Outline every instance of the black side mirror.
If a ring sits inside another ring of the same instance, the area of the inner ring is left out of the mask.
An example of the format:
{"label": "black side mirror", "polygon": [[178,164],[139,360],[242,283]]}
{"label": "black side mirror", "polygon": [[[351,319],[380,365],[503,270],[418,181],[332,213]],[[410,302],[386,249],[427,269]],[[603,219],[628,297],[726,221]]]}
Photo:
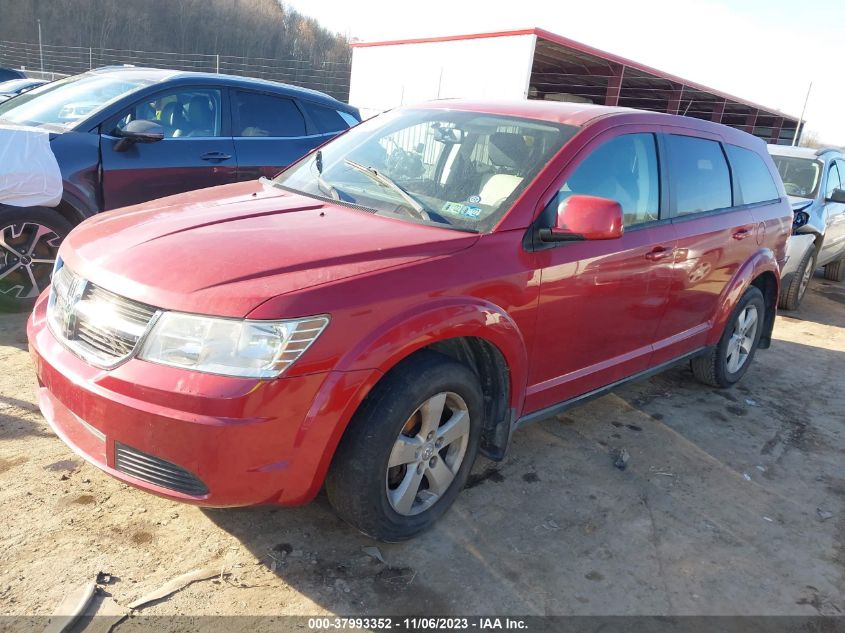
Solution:
{"label": "black side mirror", "polygon": [[152,143],[160,141],[164,138],[164,129],[158,122],[140,119],[131,121],[122,129],[116,131],[116,134],[121,137],[115,145],[114,150],[118,152],[123,152],[136,143]]}
{"label": "black side mirror", "polygon": [[845,189],[834,189],[830,196],[828,197],[828,201],[838,203],[845,203]]}

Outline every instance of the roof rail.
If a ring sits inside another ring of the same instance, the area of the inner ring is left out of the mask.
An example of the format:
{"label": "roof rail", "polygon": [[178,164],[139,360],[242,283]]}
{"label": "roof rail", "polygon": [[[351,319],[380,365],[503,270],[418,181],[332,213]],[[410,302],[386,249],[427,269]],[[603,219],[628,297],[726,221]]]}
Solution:
{"label": "roof rail", "polygon": [[142,66],[138,66],[134,64],[108,64],[106,65],[100,66],[92,69],[93,72],[102,71],[108,71],[129,69],[150,70],[151,68],[146,67]]}
{"label": "roof rail", "polygon": [[817,150],[815,153],[816,156],[820,156],[828,152],[838,152],[842,153],[844,151],[840,148],[836,147],[825,147]]}

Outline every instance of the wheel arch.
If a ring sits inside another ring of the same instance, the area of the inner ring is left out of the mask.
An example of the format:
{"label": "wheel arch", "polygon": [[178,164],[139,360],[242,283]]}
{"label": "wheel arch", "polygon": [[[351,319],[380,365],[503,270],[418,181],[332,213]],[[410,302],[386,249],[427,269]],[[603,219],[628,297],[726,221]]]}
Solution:
{"label": "wheel arch", "polygon": [[485,431],[482,438],[482,452],[494,459],[503,459],[509,439],[511,423],[524,402],[528,366],[527,347],[520,328],[504,309],[488,301],[474,297],[461,297],[442,300],[436,303],[407,310],[375,328],[341,359],[337,368],[348,372],[364,368],[377,369],[383,376],[421,350],[432,350],[463,363],[471,368],[479,378],[485,398]]}
{"label": "wheel arch", "polygon": [[485,400],[485,429],[482,435],[482,452],[494,459],[503,459],[510,437],[513,420],[517,417],[525,396],[527,369],[527,349],[521,333],[515,322],[505,311],[490,303],[476,298],[442,300],[436,304],[409,309],[385,322],[373,324],[369,332],[339,360],[330,379],[322,386],[302,429],[331,425],[331,431],[326,432],[320,455],[314,457],[314,478],[307,490],[292,501],[299,504],[313,497],[324,479],[339,444],[356,412],[378,383],[394,368],[423,350],[432,350],[465,363],[479,375]]}
{"label": "wheel arch", "polygon": [[66,198],[63,198],[61,202],[53,209],[58,213],[68,222],[73,226],[75,226],[82,222],[87,216],[76,206]]}
{"label": "wheel arch", "polygon": [[763,349],[770,347],[780,287],[779,267],[771,249],[761,249],[744,263],[724,289],[720,298],[719,305],[713,319],[713,323],[707,343],[711,345],[717,344],[735,305],[748,288],[753,285],[762,291],[766,307],[766,315],[760,340],[759,347]]}

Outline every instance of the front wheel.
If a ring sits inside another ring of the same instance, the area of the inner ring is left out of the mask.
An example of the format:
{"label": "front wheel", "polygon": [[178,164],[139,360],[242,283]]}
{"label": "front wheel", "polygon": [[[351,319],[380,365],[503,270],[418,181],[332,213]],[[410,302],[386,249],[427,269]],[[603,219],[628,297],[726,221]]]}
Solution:
{"label": "front wheel", "polygon": [[724,388],[731,386],[740,380],[750,365],[762,334],[766,311],[763,293],[753,285],[743,294],[727,322],[725,329],[717,345],[702,355],[691,360],[691,368],[696,378],[707,385]]}
{"label": "front wheel", "polygon": [[39,295],[50,283],[50,278],[60,244],[72,228],[68,222],[54,211],[42,208],[0,207],[0,311],[21,311],[30,309]]}
{"label": "front wheel", "polygon": [[815,251],[811,248],[805,254],[791,279],[789,284],[782,289],[779,300],[779,308],[786,310],[797,310],[806,292],[815,269]]}
{"label": "front wheel", "polygon": [[374,389],[353,418],[339,446],[326,480],[326,489],[330,503],[342,518],[371,537],[388,542],[407,540],[428,528],[446,512],[464,486],[477,453],[480,435],[483,399],[478,379],[468,367],[441,354],[425,351],[416,354],[392,370]]}

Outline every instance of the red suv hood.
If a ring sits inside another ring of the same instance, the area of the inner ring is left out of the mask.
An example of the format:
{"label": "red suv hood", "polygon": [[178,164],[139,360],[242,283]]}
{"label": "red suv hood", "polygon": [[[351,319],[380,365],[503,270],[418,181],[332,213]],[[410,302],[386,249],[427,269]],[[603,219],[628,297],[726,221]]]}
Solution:
{"label": "red suv hood", "polygon": [[477,235],[383,217],[295,194],[253,181],[187,193],[96,216],[77,227],[62,245],[61,255],[68,266],[86,279],[129,298],[163,308],[224,316],[244,316],[259,304],[275,296],[419,260],[444,255],[466,248],[477,240]]}

